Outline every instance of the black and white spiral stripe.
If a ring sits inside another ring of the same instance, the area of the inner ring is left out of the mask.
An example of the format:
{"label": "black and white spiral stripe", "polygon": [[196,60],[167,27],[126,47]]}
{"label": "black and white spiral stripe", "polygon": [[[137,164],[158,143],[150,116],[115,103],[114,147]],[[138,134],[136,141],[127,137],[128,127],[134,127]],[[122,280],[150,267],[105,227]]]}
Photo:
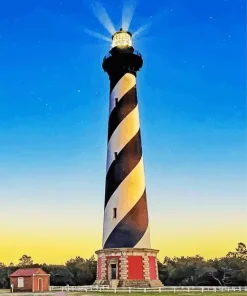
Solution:
{"label": "black and white spiral stripe", "polygon": [[[110,110],[108,129],[107,168],[106,178],[105,199],[104,225],[103,234],[103,248],[151,248],[150,243],[149,223],[148,216],[146,194],[144,171],[142,152],[139,117],[136,88],[136,78],[134,74],[126,73],[119,79],[111,79]],[[117,208],[117,217],[113,219],[113,209]]]}

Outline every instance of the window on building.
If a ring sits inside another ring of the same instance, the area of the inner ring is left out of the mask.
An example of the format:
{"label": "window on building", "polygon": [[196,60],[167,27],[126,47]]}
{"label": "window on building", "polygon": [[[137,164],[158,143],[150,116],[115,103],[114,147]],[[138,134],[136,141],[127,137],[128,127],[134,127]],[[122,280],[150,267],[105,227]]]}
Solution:
{"label": "window on building", "polygon": [[117,106],[118,102],[118,98],[115,98],[115,106]]}
{"label": "window on building", "polygon": [[117,208],[113,208],[113,217],[114,219],[117,218]]}
{"label": "window on building", "polygon": [[24,286],[24,278],[22,277],[18,277],[18,288],[23,288]]}
{"label": "window on building", "polygon": [[118,153],[117,152],[113,153],[115,154],[115,161],[117,158]]}

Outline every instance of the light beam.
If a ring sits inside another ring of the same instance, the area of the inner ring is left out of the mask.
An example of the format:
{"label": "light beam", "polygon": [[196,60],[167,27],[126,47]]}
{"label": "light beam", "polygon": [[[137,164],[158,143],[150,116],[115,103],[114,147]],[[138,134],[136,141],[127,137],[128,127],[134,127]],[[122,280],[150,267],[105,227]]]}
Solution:
{"label": "light beam", "polygon": [[154,16],[150,16],[149,19],[146,24],[143,25],[136,30],[132,35],[133,39],[134,39],[138,36],[143,32],[147,30],[152,26],[154,22],[157,22],[168,15],[169,11],[168,9],[163,9],[165,10],[162,10]]}
{"label": "light beam", "polygon": [[84,32],[89,35],[96,38],[109,42],[112,42],[111,38],[109,38],[105,36],[104,35],[94,31],[88,29],[84,29]]}
{"label": "light beam", "polygon": [[136,6],[136,0],[125,0],[124,3],[122,15],[122,28],[127,31],[128,31],[133,17]]}
{"label": "light beam", "polygon": [[116,32],[116,30],[106,10],[100,2],[94,1],[91,4],[91,6],[93,13],[95,16],[107,31],[112,35]]}

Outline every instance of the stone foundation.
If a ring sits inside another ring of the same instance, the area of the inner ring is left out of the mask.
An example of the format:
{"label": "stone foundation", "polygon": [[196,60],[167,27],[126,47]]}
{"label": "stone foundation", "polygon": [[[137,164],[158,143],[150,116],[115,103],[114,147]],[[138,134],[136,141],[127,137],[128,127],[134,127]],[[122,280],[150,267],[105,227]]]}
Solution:
{"label": "stone foundation", "polygon": [[141,288],[158,287],[162,287],[163,285],[161,281],[159,280],[127,280],[121,281],[120,279],[118,286],[119,287],[126,287]]}
{"label": "stone foundation", "polygon": [[112,287],[116,286],[119,287],[141,287],[145,288],[152,287],[162,287],[163,285],[159,279],[158,275],[157,256],[158,250],[149,249],[131,248],[122,248],[120,249],[103,249],[96,252],[98,257],[97,270],[97,278],[94,284],[99,285],[109,285]]}

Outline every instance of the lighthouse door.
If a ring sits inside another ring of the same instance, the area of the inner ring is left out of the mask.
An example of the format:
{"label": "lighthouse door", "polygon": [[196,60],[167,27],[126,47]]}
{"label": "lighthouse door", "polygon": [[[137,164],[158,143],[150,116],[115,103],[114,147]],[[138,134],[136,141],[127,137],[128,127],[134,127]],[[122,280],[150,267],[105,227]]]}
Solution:
{"label": "lighthouse door", "polygon": [[108,277],[109,283],[111,288],[116,288],[118,285],[118,261],[116,260],[110,260],[108,263]]}
{"label": "lighthouse door", "polygon": [[116,280],[117,278],[117,268],[116,264],[111,264],[111,278],[112,280]]}

